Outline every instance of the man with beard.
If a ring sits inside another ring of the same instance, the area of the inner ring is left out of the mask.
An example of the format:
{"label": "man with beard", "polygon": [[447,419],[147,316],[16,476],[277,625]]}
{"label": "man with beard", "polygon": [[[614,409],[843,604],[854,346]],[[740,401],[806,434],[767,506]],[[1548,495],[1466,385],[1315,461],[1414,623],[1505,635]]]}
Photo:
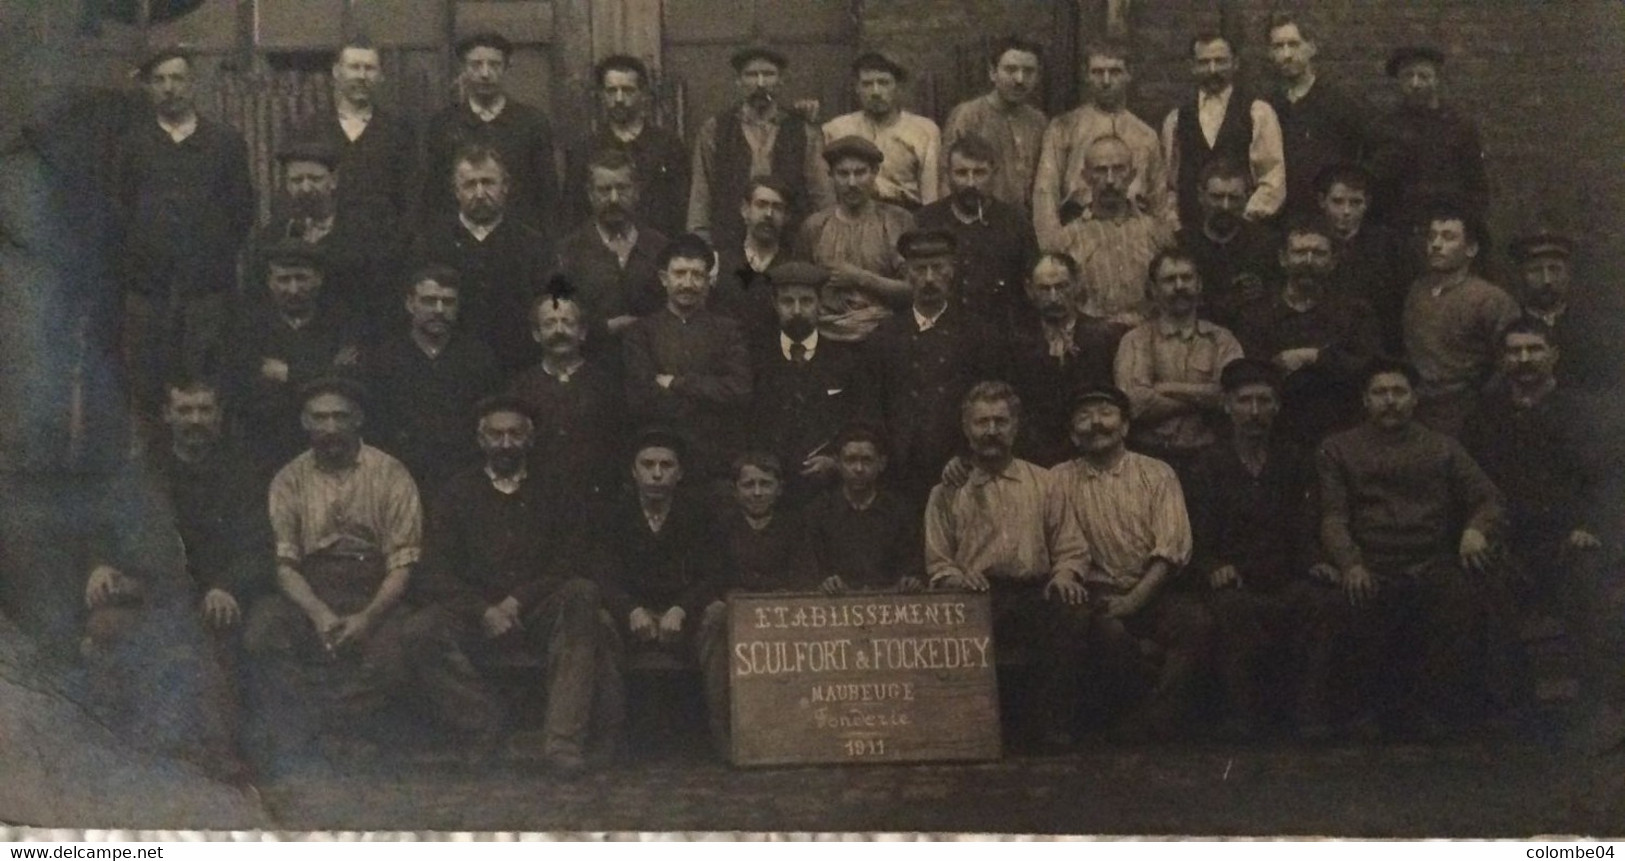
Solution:
{"label": "man with beard", "polygon": [[811,263],[787,262],[769,271],[765,288],[770,291],[778,323],[775,337],[759,339],[752,344],[753,400],[750,412],[753,441],[764,450],[774,453],[789,473],[780,480],[787,502],[796,508],[827,484],[836,468],[836,457],[831,444],[837,431],[864,411],[860,356],[855,346],[822,338],[817,327],[820,294],[828,279],[828,271]]}
{"label": "man with beard", "polygon": [[873,143],[884,155],[876,181],[876,199],[913,211],[939,198],[940,132],[933,120],[900,109],[899,88],[908,82],[908,71],[890,59],[878,53],[868,53],[858,57],[851,66],[860,110],[835,118],[824,124],[822,131],[826,145],[844,137],[855,136]]}
{"label": "man with beard", "polygon": [[744,223],[735,217],[737,202],[746,198],[748,184],[757,176],[775,176],[790,190],[787,223],[793,230],[807,214],[830,206],[833,200],[820,154],[823,141],[819,128],[779,101],[787,60],[781,53],[764,47],[748,47],[736,52],[730,60],[743,102],[704,122],[695,138],[687,223],[689,230],[726,249],[744,241]]}
{"label": "man with beard", "polygon": [[875,145],[860,137],[849,136],[825,145],[823,152],[835,192],[836,204],[813,214],[801,225],[797,245],[798,256],[823,266],[831,272],[824,289],[822,330],[830,340],[861,341],[892,313],[889,306],[898,304],[908,295],[907,283],[896,277],[902,261],[897,254],[897,239],[915,226],[912,217],[906,209],[876,200],[876,175],[884,156]]}
{"label": "man with beard", "polygon": [[1024,210],[990,196],[988,190],[998,166],[996,150],[980,136],[968,133],[955,140],[949,150],[946,167],[949,196],[919,209],[915,222],[920,229],[948,231],[955,236],[959,250],[956,267],[960,283],[959,302],[971,316],[984,320],[1003,333],[1011,332],[1027,315],[1019,289],[1038,254],[1033,228]]}
{"label": "man with beard", "polygon": [[531,298],[540,287],[553,260],[549,237],[518,219],[507,217],[511,184],[505,163],[495,150],[476,146],[461,152],[456,158],[452,184],[459,208],[455,216],[439,218],[417,238],[413,254],[416,266],[443,265],[459,273],[462,280],[461,302],[465,329],[492,349],[503,373],[511,373],[534,362],[535,348],[526,324]]}
{"label": "man with beard", "polygon": [[481,398],[495,391],[501,382],[494,355],[484,343],[457,327],[461,302],[460,277],[448,268],[432,266],[414,273],[408,280],[404,305],[411,324],[403,331],[398,327],[379,341],[366,357],[365,378],[374,397],[374,444],[401,460],[416,481],[420,494],[433,499],[444,482],[474,460],[475,452],[467,436],[467,416]]}
{"label": "man with beard", "polygon": [[309,381],[336,373],[355,373],[360,359],[360,330],[347,307],[324,298],[324,264],[319,249],[297,240],[285,239],[262,251],[266,298],[252,303],[238,321],[230,341],[234,352],[228,386],[263,481],[299,452],[302,446],[297,420],[300,407],[297,391]]}
{"label": "man with beard", "polygon": [[1553,341],[1551,330],[1537,318],[1524,315],[1501,333],[1500,380],[1464,427],[1462,443],[1506,497],[1507,529],[1497,542],[1507,553],[1494,568],[1491,583],[1493,678],[1509,689],[1506,706],[1528,706],[1531,679],[1517,634],[1531,610],[1557,613],[1576,647],[1585,709],[1577,740],[1599,752],[1620,741],[1625,693],[1618,671],[1625,634],[1617,623],[1625,598],[1617,572],[1618,547],[1600,527],[1612,518],[1605,488],[1611,483],[1587,424],[1585,407],[1554,371],[1565,357]]}
{"label": "man with beard", "polygon": [[783,182],[770,175],[751,179],[739,208],[745,227],[745,239],[739,246],[719,248],[718,276],[709,304],[716,312],[732,318],[741,326],[749,340],[759,340],[772,335],[777,326],[771,291],[761,289],[766,273],[775,266],[788,261],[792,256],[785,237],[791,191]]}
{"label": "man with beard", "polygon": [[641,179],[636,164],[619,148],[596,153],[587,164],[585,194],[591,208],[591,219],[559,243],[557,275],[567,279],[595,331],[613,337],[602,339],[608,350],[618,344],[618,336],[641,316],[656,312],[665,301],[657,286],[655,259],[668,242],[665,235],[648,226],[640,217]]}
{"label": "man with beard", "polygon": [[[1332,584],[1345,593],[1349,606],[1340,636],[1361,708],[1353,728],[1364,733],[1382,730],[1382,723],[1405,709],[1423,736],[1437,735],[1463,714],[1478,644],[1474,632],[1480,586],[1468,574],[1481,574],[1490,562],[1489,539],[1504,512],[1496,487],[1455,439],[1433,431],[1413,419],[1421,376],[1408,363],[1378,358],[1369,364],[1361,382],[1367,418],[1361,426],[1327,437],[1316,456],[1321,502],[1320,542],[1338,573]],[[1419,656],[1418,672],[1408,665]]]}
{"label": "man with beard", "polygon": [[1520,296],[1524,314],[1542,321],[1550,330],[1550,344],[1564,360],[1556,373],[1566,386],[1580,392],[1598,394],[1613,390],[1620,376],[1621,362],[1614,344],[1616,327],[1624,315],[1609,291],[1573,291],[1571,264],[1575,249],[1573,238],[1559,232],[1542,229],[1517,238],[1510,244],[1509,255],[1519,269],[1523,288]]}
{"label": "man with beard", "polygon": [[601,59],[594,68],[597,96],[605,124],[573,142],[567,149],[564,187],[569,223],[580,223],[593,213],[579,196],[579,189],[589,185],[592,160],[605,151],[621,151],[635,167],[642,214],[647,225],[668,237],[683,232],[690,184],[688,152],[674,132],[654,125],[649,118],[650,80],[648,69],[641,60],[621,53]]}
{"label": "man with beard", "polygon": [[262,711],[276,754],[297,754],[314,732],[320,736],[324,755],[340,757],[366,754],[371,747],[354,734],[357,724],[382,709],[402,689],[409,672],[401,634],[406,611],[400,603],[420,554],[422,508],[411,475],[397,460],[361,441],[364,391],[358,383],[334,376],[310,382],[302,391],[301,424],[309,436],[311,448],[279,470],[269,489],[269,512],[276,545],[278,592],[256,603],[247,625],[244,644],[261,672]]}
{"label": "man with beard", "polygon": [[428,124],[425,222],[431,222],[451,213],[455,204],[448,190],[462,150],[475,145],[497,152],[508,172],[512,214],[519,222],[551,234],[555,227],[555,212],[560,202],[552,130],[543,111],[508,97],[504,82],[514,45],[500,34],[483,31],[458,40],[455,51],[462,65],[459,79],[464,100],[435,114]]}
{"label": "man with beard", "polygon": [[616,741],[625,707],[612,630],[599,623],[600,595],[598,584],[582,574],[585,564],[575,500],[527,471],[527,456],[536,436],[527,405],[510,397],[492,397],[478,403],[478,442],[486,463],[460,471],[445,486],[430,512],[417,579],[419,595],[431,603],[407,621],[403,637],[424,697],[441,721],[462,731],[473,742],[470,753],[477,766],[494,753],[504,727],[502,702],[482,677],[482,669],[516,653],[541,658],[538,682],[547,690],[541,757],[549,768],[567,777],[585,770],[590,726],[600,740]]}
{"label": "man with beard", "polygon": [[1380,352],[1381,346],[1375,315],[1364,302],[1328,290],[1337,261],[1330,229],[1317,222],[1303,222],[1290,227],[1279,258],[1284,281],[1278,295],[1260,299],[1241,310],[1235,333],[1247,356],[1273,363],[1285,377],[1279,388],[1282,412],[1278,435],[1310,447],[1326,434],[1358,422],[1359,375],[1368,361]]}
{"label": "man with beard", "polygon": [[1171,188],[1175,191],[1180,224],[1187,227],[1200,223],[1199,180],[1207,163],[1219,157],[1248,167],[1252,192],[1244,207],[1244,218],[1253,222],[1274,216],[1285,200],[1287,179],[1280,124],[1273,107],[1233,83],[1238,65],[1231,42],[1223,35],[1211,32],[1198,34],[1191,40],[1192,74],[1198,87],[1192,97],[1167,115],[1161,131]]}
{"label": "man with beard", "polygon": [[1021,399],[1003,382],[979,382],[966,392],[960,405],[962,433],[970,448],[968,477],[959,485],[939,484],[931,490],[925,518],[925,569],[931,588],[984,592],[991,594],[993,635],[999,649],[1027,646],[1036,661],[1032,708],[1021,710],[1046,745],[1068,746],[1081,692],[1080,678],[1089,631],[1090,599],[1082,580],[1092,554],[1050,471],[1014,457],[1013,446],[1018,433]]}
{"label": "man with beard", "polygon": [[1119,138],[1128,146],[1135,175],[1126,194],[1139,210],[1170,224],[1176,220],[1165,164],[1156,132],[1126,108],[1127,94],[1133,79],[1128,45],[1110,41],[1084,46],[1087,103],[1050,121],[1044,137],[1033,190],[1033,223],[1040,236],[1050,237],[1091,206],[1092,195],[1085,178],[1084,161],[1088,148],[1101,137]]}
{"label": "man with beard", "polygon": [[584,349],[590,335],[583,310],[574,299],[556,294],[541,294],[533,301],[530,314],[533,339],[541,346],[542,359],[512,380],[507,392],[527,405],[534,423],[537,446],[530,466],[545,487],[553,488],[560,498],[586,502],[602,498],[610,489],[619,470],[617,447],[627,432],[618,356],[602,352],[589,356]]}
{"label": "man with beard", "polygon": [[635,423],[668,425],[693,446],[684,468],[699,482],[722,477],[738,445],[739,419],[752,394],[748,349],[737,323],[705,308],[716,261],[712,248],[701,238],[690,233],[670,241],[657,260],[659,279],[667,294],[666,307],[636,322],[624,337],[625,394],[628,412]]}
{"label": "man with beard", "polygon": [[1091,203],[1079,218],[1062,227],[1044,250],[1066,253],[1080,264],[1085,292],[1081,308],[1087,314],[1132,326],[1143,320],[1146,303],[1145,276],[1147,263],[1174,240],[1171,226],[1138,209],[1128,195],[1136,174],[1131,151],[1123,140],[1109,136],[1096,139],[1085,151],[1083,180],[1091,190]]}
{"label": "man with beard", "polygon": [[1320,42],[1303,15],[1289,11],[1272,12],[1265,31],[1271,65],[1278,84],[1267,96],[1277,115],[1283,136],[1283,153],[1289,167],[1284,214],[1301,219],[1317,211],[1317,182],[1322,171],[1334,164],[1359,162],[1367,148],[1369,109],[1359,97],[1351,95],[1321,77],[1314,63]]}
{"label": "man with beard", "polygon": [[[412,122],[377,103],[374,93],[383,78],[379,49],[364,40],[351,40],[340,47],[333,60],[333,112],[310,116],[295,126],[287,139],[319,144],[335,155],[332,167],[344,180],[329,190],[333,207],[325,214],[303,213],[314,221],[326,215],[333,215],[361,267],[351,275],[334,252],[333,283],[363,302],[351,302],[369,325],[379,325],[391,318],[401,271],[400,262],[415,222],[422,195],[418,138]],[[299,191],[294,184],[291,165],[285,177],[291,197]],[[307,235],[306,241],[320,241]]]}
{"label": "man with beard", "polygon": [[960,400],[977,379],[1003,377],[1007,364],[996,330],[952,302],[957,248],[951,232],[918,230],[902,235],[897,249],[905,261],[904,271],[914,295],[910,311],[885,320],[866,346],[866,363],[878,414],[890,434],[889,448],[895,477],[894,485],[906,504],[918,510],[935,484],[945,463],[959,451],[964,438],[958,424]]}
{"label": "man with beard", "polygon": [[[1198,600],[1170,586],[1191,557],[1191,531],[1179,479],[1167,463],[1125,449],[1130,422],[1130,397],[1112,386],[1093,386],[1076,394],[1069,425],[1079,456],[1054,468],[1050,473],[1067,515],[1076,518],[1091,553],[1082,580],[1089,593],[1092,618],[1088,665],[1101,680],[1113,711],[1148,686],[1150,694],[1117,727],[1125,736],[1171,737],[1189,710],[1192,684],[1206,654],[1212,621]],[[1161,667],[1150,672],[1142,651],[1147,640],[1164,651]]]}
{"label": "man with beard", "polygon": [[1193,255],[1178,248],[1160,253],[1148,266],[1156,315],[1124,335],[1113,363],[1116,384],[1128,394],[1134,421],[1133,442],[1136,450],[1167,462],[1182,471],[1200,451],[1214,442],[1222,408],[1219,376],[1226,364],[1244,355],[1241,346],[1227,329],[1197,317],[1203,286]]}
{"label": "man with beard", "polygon": [[114,481],[92,544],[93,565],[84,593],[89,612],[83,651],[90,674],[92,708],[108,725],[126,733],[134,743],[194,760],[213,775],[232,783],[247,780],[247,771],[235,748],[241,717],[239,675],[243,610],[270,586],[271,535],[265,511],[264,490],[244,452],[226,438],[222,399],[215,385],[199,378],[170,382],[163,416],[169,443],[131,458]]}
{"label": "man with beard", "polygon": [[1521,312],[1516,302],[1497,286],[1474,274],[1474,264],[1483,246],[1483,224],[1458,205],[1438,204],[1431,209],[1425,219],[1427,272],[1412,284],[1405,301],[1402,325],[1406,353],[1420,374],[1416,408],[1418,421],[1432,429],[1453,436],[1459,432],[1466,416],[1476,407],[1479,395],[1494,371],[1500,351],[1495,338]]}
{"label": "man with beard", "polygon": [[1388,228],[1366,217],[1370,207],[1373,180],[1369,172],[1355,164],[1339,164],[1327,168],[1315,182],[1320,211],[1333,232],[1337,264],[1333,272],[1330,292],[1366,302],[1376,314],[1384,350],[1397,356],[1402,350],[1401,320],[1406,292],[1417,263]]}
{"label": "man with beard", "polygon": [[990,144],[997,154],[995,161],[999,168],[988,189],[988,194],[1025,212],[1030,211],[1033,182],[1047,120],[1043,113],[1029,104],[1039,85],[1041,54],[1039,46],[1018,38],[1010,37],[995,41],[988,55],[988,76],[993,86],[990,92],[955,106],[948,115],[943,131],[943,146],[950,147],[963,136],[974,134]]}
{"label": "man with beard", "polygon": [[1069,255],[1052,253],[1041,256],[1026,284],[1026,293],[1033,310],[1034,322],[1017,330],[1013,345],[1011,383],[1023,399],[1026,416],[1016,443],[1016,452],[1025,459],[1047,468],[1071,458],[1073,449],[1068,426],[1072,394],[1087,386],[1111,382],[1114,358],[1126,327],[1084,314],[1079,308],[1081,270]]}
{"label": "man with beard", "polygon": [[1489,189],[1479,131],[1473,121],[1454,108],[1442,104],[1439,90],[1444,54],[1434,47],[1402,47],[1392,52],[1385,67],[1386,74],[1397,81],[1401,101],[1377,120],[1373,131],[1370,164],[1379,184],[1373,200],[1380,207],[1372,214],[1399,228],[1409,228],[1432,202],[1443,200],[1458,202],[1472,218],[1483,219],[1489,207]]}
{"label": "man with beard", "polygon": [[215,373],[224,357],[221,346],[230,315],[229,300],[236,285],[238,252],[255,220],[255,203],[245,141],[233,128],[199,115],[194,94],[194,68],[189,54],[173,47],[152,53],[139,66],[139,76],[154,113],[136,122],[119,142],[115,180],[124,223],[123,265],[125,309],[123,345],[136,407],[155,416],[163,404],[163,382],[173,373]]}
{"label": "man with beard", "polygon": [[1239,311],[1248,304],[1265,298],[1273,292],[1280,238],[1275,231],[1261,224],[1247,221],[1243,214],[1247,199],[1247,177],[1239,165],[1222,158],[1215,158],[1204,167],[1199,182],[1200,223],[1183,226],[1176,235],[1176,242],[1195,256],[1205,291],[1204,317],[1223,326],[1234,327]]}

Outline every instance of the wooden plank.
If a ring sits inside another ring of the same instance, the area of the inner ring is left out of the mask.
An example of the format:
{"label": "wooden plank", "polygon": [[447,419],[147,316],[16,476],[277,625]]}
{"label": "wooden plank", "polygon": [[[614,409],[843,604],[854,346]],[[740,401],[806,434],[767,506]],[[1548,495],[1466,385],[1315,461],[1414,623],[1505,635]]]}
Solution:
{"label": "wooden plank", "polygon": [[276,0],[269,2],[255,2],[255,46],[261,50],[297,50],[332,49],[342,36],[343,6],[330,0]]}
{"label": "wooden plank", "polygon": [[998,705],[989,597],[984,594],[867,594],[852,596],[730,596],[730,673],[734,763],[742,765],[988,760],[1000,756]]}
{"label": "wooden plank", "polygon": [[350,5],[352,24],[356,32],[365,34],[375,43],[393,48],[438,46],[443,38],[443,0],[428,4],[423,0],[352,0]]}
{"label": "wooden plank", "polygon": [[479,31],[489,30],[501,33],[517,45],[552,43],[555,35],[553,3],[548,0],[514,0],[510,2],[469,2],[462,0],[455,4],[456,34],[460,36]]}

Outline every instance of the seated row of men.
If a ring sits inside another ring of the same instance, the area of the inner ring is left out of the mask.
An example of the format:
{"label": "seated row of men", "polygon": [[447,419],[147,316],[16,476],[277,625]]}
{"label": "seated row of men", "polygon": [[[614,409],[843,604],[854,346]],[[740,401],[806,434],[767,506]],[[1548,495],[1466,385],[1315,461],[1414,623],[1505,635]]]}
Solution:
{"label": "seated row of men", "polygon": [[[1588,492],[1591,482],[1553,368],[1557,357],[1543,323],[1523,318],[1500,335],[1504,381],[1471,424],[1471,443],[1489,475],[1459,443],[1414,421],[1418,374],[1401,361],[1373,359],[1357,378],[1366,418],[1320,444],[1312,477],[1302,447],[1275,431],[1284,391],[1277,366],[1240,358],[1223,367],[1222,400],[1232,433],[1194,459],[1184,483],[1167,463],[1130,449],[1133,399],[1107,383],[1086,385],[1069,399],[1062,423],[1075,455],[1050,470],[1015,457],[1024,423],[1035,420],[1008,383],[979,381],[956,404],[965,454],[947,460],[922,517],[884,481],[892,445],[875,426],[849,422],[830,443],[836,484],[797,509],[779,504],[791,472],[770,452],[744,452],[729,467],[730,499],[721,507],[691,486],[692,445],[679,432],[648,427],[616,458],[632,485],[592,505],[531,466],[547,446],[529,403],[512,395],[487,399],[475,411],[483,461],[446,482],[424,520],[415,483],[400,462],[362,441],[366,391],[344,377],[319,380],[301,390],[301,420],[310,448],[278,471],[265,506],[252,491],[251,473],[225,433],[218,391],[203,383],[169,389],[170,445],[131,467],[158,471],[119,484],[121,494],[168,489],[164,499],[109,504],[116,523],[85,591],[92,610],[87,655],[110,691],[138,696],[143,678],[182,676],[201,730],[185,737],[185,749],[238,778],[247,775],[229,744],[236,717],[236,651],[249,652],[257,714],[281,753],[320,737],[343,741],[360,720],[405,694],[466,736],[474,758],[485,762],[504,738],[504,707],[481,672],[510,650],[535,652],[548,694],[542,757],[564,773],[584,769],[590,734],[612,753],[625,712],[619,661],[626,646],[675,649],[700,661],[717,745],[727,745],[726,595],[731,591],[958,588],[992,592],[996,643],[1037,645],[1035,699],[1024,712],[1048,743],[1067,744],[1082,706],[1110,701],[1125,733],[1170,736],[1183,730],[1203,668],[1218,667],[1227,696],[1227,729],[1247,735],[1272,721],[1270,690],[1291,690],[1295,726],[1309,738],[1403,726],[1430,734],[1470,718],[1475,691],[1509,707],[1520,694],[1490,683],[1517,677],[1509,623],[1530,600],[1553,600],[1582,643],[1588,696],[1618,704],[1621,588]],[[218,657],[129,648],[131,631],[184,629],[202,619]],[[186,558],[161,549],[178,528]]]}

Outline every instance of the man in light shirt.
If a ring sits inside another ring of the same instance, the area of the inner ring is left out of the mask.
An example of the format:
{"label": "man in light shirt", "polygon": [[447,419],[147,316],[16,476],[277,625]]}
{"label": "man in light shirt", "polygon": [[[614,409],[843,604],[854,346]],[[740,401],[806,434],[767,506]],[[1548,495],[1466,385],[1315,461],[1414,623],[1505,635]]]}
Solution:
{"label": "man in light shirt", "polygon": [[823,133],[826,144],[847,136],[858,136],[875,144],[885,156],[875,183],[878,200],[912,210],[939,198],[940,132],[933,120],[900,109],[899,90],[909,79],[907,70],[884,55],[869,52],[857,58],[851,66],[861,110],[835,118],[824,124]]}
{"label": "man in light shirt", "polygon": [[1146,310],[1145,274],[1147,265],[1163,249],[1173,244],[1173,226],[1139,209],[1129,196],[1136,174],[1131,149],[1120,137],[1100,137],[1086,148],[1082,180],[1090,187],[1092,200],[1080,217],[1059,230],[1043,250],[1064,252],[1079,263],[1084,287],[1081,310],[1089,315],[1128,325],[1139,324]]}
{"label": "man in light shirt", "polygon": [[989,54],[988,73],[993,87],[990,92],[957,105],[949,114],[943,132],[944,154],[959,139],[968,134],[980,136],[995,148],[999,168],[987,193],[1025,211],[1031,206],[1031,191],[1046,123],[1045,115],[1030,103],[1037,90],[1040,78],[1041,52],[1038,46],[1020,39],[1010,38],[997,41]]}

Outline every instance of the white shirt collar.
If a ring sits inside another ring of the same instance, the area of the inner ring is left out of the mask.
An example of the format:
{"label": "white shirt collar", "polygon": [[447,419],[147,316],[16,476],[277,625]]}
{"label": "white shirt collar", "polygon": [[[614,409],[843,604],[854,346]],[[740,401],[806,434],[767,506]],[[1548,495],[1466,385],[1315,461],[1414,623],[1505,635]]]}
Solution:
{"label": "white shirt collar", "polygon": [[478,241],[482,242],[503,222],[503,216],[499,216],[495,221],[487,225],[479,225],[473,222],[463,213],[459,213],[459,220],[468,232]]}
{"label": "white shirt collar", "polygon": [[168,123],[160,116],[157,121],[159,126],[171,139],[176,144],[183,142],[196,132],[198,125],[198,115],[194,112],[186,119],[177,124]]}
{"label": "white shirt collar", "polygon": [[922,332],[932,329],[945,311],[946,305],[934,315],[928,318],[922,314],[916,306],[911,308],[918,330]]}
{"label": "white shirt collar", "polygon": [[488,465],[483,469],[495,489],[502,494],[511,495],[517,492],[528,475],[527,469],[523,464],[515,475],[505,477],[499,476]]}
{"label": "white shirt collar", "polygon": [[816,352],[819,336],[819,332],[815,329],[810,335],[798,342],[791,339],[788,335],[781,331],[779,340],[782,354],[786,360],[791,360],[791,351],[794,344],[799,343],[805,348],[806,352],[805,358],[809,361],[813,359]]}
{"label": "white shirt collar", "polygon": [[506,94],[502,94],[497,97],[489,108],[482,107],[472,99],[468,100],[469,109],[484,122],[494,121],[503,111],[507,103]]}

